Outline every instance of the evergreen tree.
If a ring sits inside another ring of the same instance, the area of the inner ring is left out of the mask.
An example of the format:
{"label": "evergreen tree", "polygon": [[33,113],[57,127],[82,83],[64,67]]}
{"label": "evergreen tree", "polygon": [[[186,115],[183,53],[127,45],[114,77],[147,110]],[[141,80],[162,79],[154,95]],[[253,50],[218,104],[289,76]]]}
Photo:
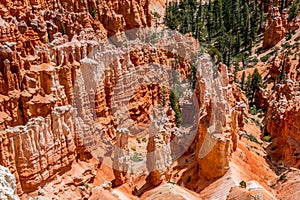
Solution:
{"label": "evergreen tree", "polygon": [[250,88],[248,88],[248,98],[251,104],[252,103],[253,103],[254,98],[257,91],[259,91],[261,86],[262,86],[262,78],[260,74],[257,69],[258,68],[256,68],[253,73],[250,80]]}
{"label": "evergreen tree", "polygon": [[177,125],[177,127],[180,127],[181,126],[182,118],[180,109],[178,105],[178,96],[176,92],[177,91],[171,90],[170,91],[170,105],[173,110],[175,113],[175,118]]}
{"label": "evergreen tree", "polygon": [[223,16],[222,11],[222,1],[220,0],[216,0],[214,1],[213,10],[213,21],[215,22],[214,25],[215,25],[214,28],[214,32],[216,33],[221,32],[221,34],[224,30]]}
{"label": "evergreen tree", "polygon": [[244,45],[244,49],[247,50],[248,48],[248,47],[250,40],[249,36],[250,26],[250,22],[249,9],[248,4],[244,4],[243,14],[243,18],[242,27],[244,27],[243,34]]}
{"label": "evergreen tree", "polygon": [[[240,59],[232,59],[236,56],[244,55],[243,61],[245,61],[248,55],[243,51],[251,51],[252,45],[256,42],[256,38],[261,24],[264,19],[261,14],[261,7],[258,0],[232,0],[211,0],[206,4],[203,5],[196,0],[187,0],[183,1],[175,2],[170,3],[166,10],[165,24],[170,28],[174,30],[177,30],[184,34],[189,32],[202,43],[206,44],[209,48],[208,50],[211,56],[216,56],[217,60],[223,62],[228,65],[232,64],[232,61],[240,61]],[[246,62],[243,62],[243,66],[245,67]]]}
{"label": "evergreen tree", "polygon": [[282,67],[280,77],[279,77],[281,82],[285,82],[287,77],[286,75],[285,68],[287,56],[286,54],[282,65]]}
{"label": "evergreen tree", "polygon": [[251,88],[253,91],[254,92],[260,89],[260,88],[262,84],[262,78],[260,74],[257,69],[258,68],[256,68],[253,73],[252,75]]}
{"label": "evergreen tree", "polygon": [[288,14],[289,14],[288,22],[289,21],[290,21],[296,17],[298,14],[299,16],[300,8],[300,2],[298,1],[293,1],[293,3],[290,9],[289,10]]}
{"label": "evergreen tree", "polygon": [[242,91],[243,89],[244,91],[245,79],[245,71],[243,71],[241,79],[241,83],[240,83]]}
{"label": "evergreen tree", "polygon": [[213,32],[213,7],[211,1],[212,0],[209,0],[209,3],[207,13],[207,23],[206,23],[209,39],[209,41],[211,41]]}
{"label": "evergreen tree", "polygon": [[254,9],[254,11],[252,16],[250,20],[251,21],[251,25],[250,36],[252,40],[253,41],[257,40],[256,39],[259,26],[259,18],[260,12],[258,7],[258,3],[257,0],[255,0]]}

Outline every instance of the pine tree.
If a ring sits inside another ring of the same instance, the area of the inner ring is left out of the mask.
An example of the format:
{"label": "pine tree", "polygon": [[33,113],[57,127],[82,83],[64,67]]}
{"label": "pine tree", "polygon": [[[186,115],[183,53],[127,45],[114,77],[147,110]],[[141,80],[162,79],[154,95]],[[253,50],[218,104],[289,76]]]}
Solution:
{"label": "pine tree", "polygon": [[289,14],[288,22],[289,21],[291,21],[293,19],[299,14],[300,10],[300,5],[299,1],[297,2],[298,1],[294,1],[290,9],[289,10],[288,14]]}
{"label": "pine tree", "polygon": [[172,90],[170,90],[170,105],[173,110],[175,113],[175,118],[177,125],[177,127],[180,127],[181,125],[182,119],[181,112],[178,105],[178,96],[176,92]]}
{"label": "pine tree", "polygon": [[223,14],[222,13],[222,1],[220,0],[216,0],[214,1],[213,10],[213,17],[215,24],[215,25],[214,29],[215,33],[222,32],[224,31]]}
{"label": "pine tree", "polygon": [[240,38],[240,34],[238,32],[236,39],[236,46],[235,44],[236,47],[235,52],[238,53],[239,53],[241,46]]}
{"label": "pine tree", "polygon": [[248,97],[251,103],[253,103],[254,97],[257,91],[259,91],[261,86],[262,86],[262,78],[260,74],[257,69],[258,68],[256,68],[253,73],[251,78],[251,82],[249,91],[249,95]]}
{"label": "pine tree", "polygon": [[257,69],[258,68],[256,68],[253,73],[252,75],[251,88],[254,92],[255,91],[259,89],[260,89],[262,82],[262,78],[260,74]]}
{"label": "pine tree", "polygon": [[242,23],[244,28],[243,32],[244,48],[246,51],[248,48],[248,47],[250,40],[249,36],[250,24],[249,9],[248,4],[244,4],[243,15],[243,21]]}
{"label": "pine tree", "polygon": [[285,68],[287,56],[286,54],[282,65],[281,73],[279,78],[281,82],[285,82],[287,77],[286,74]]}
{"label": "pine tree", "polygon": [[259,13],[258,4],[257,0],[255,0],[254,9],[253,15],[252,16],[250,20],[251,21],[251,25],[250,36],[253,42],[254,41],[256,40],[259,24]]}
{"label": "pine tree", "polygon": [[211,41],[213,32],[213,7],[211,1],[212,0],[209,0],[209,3],[207,13],[207,25],[206,23],[209,39],[209,41]]}
{"label": "pine tree", "polygon": [[240,83],[242,91],[243,89],[244,91],[245,79],[245,71],[243,71],[241,79],[241,83]]}

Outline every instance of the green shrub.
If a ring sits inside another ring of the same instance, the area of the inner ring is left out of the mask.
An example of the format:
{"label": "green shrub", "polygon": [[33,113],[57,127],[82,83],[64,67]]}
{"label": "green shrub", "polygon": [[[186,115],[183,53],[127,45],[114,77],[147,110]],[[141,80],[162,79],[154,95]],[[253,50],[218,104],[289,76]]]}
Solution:
{"label": "green shrub", "polygon": [[187,180],[188,184],[191,180],[191,176],[188,176]]}
{"label": "green shrub", "polygon": [[281,46],[286,49],[291,47],[291,44],[288,42],[285,43],[281,45]]}
{"label": "green shrub", "polygon": [[248,124],[248,120],[245,116],[244,121],[247,125]]}
{"label": "green shrub", "polygon": [[282,180],[286,179],[287,175],[284,173],[283,172],[280,176],[280,180]]}
{"label": "green shrub", "polygon": [[259,61],[257,57],[254,57],[254,59],[252,61],[256,63]]}
{"label": "green shrub", "polygon": [[266,55],[260,58],[261,61],[264,62],[268,61],[271,56],[270,52],[269,54]]}
{"label": "green shrub", "polygon": [[87,190],[89,188],[89,184],[88,183],[84,183],[83,185]]}
{"label": "green shrub", "polygon": [[242,180],[239,184],[241,188],[247,188],[247,186],[246,182]]}
{"label": "green shrub", "polygon": [[61,33],[64,35],[67,33],[66,30],[65,26],[62,22],[61,29]]}
{"label": "green shrub", "polygon": [[295,41],[299,41],[300,40],[300,36],[297,36],[295,39]]}
{"label": "green shrub", "polygon": [[254,135],[250,134],[251,135],[246,135],[246,138],[250,141],[254,142],[258,144],[261,144]]}
{"label": "green shrub", "polygon": [[290,33],[288,33],[286,37],[286,40],[290,40],[292,38],[293,34],[292,32]]}
{"label": "green shrub", "polygon": [[252,62],[257,63],[259,61],[257,57],[255,56],[256,57],[250,58],[249,57],[248,62]]}
{"label": "green shrub", "polygon": [[132,147],[131,148],[132,151],[136,151],[136,147],[134,146]]}
{"label": "green shrub", "polygon": [[93,6],[91,12],[90,10],[90,15],[93,17],[91,18],[95,18],[97,13],[96,7],[94,6]]}
{"label": "green shrub", "polygon": [[180,109],[178,105],[178,95],[176,91],[171,89],[170,90],[170,103],[171,107],[175,113],[175,118],[177,126],[178,127],[180,127],[181,126],[182,118]]}
{"label": "green shrub", "polygon": [[258,119],[259,117],[260,119],[264,117],[264,115],[265,114],[261,113],[258,115]]}
{"label": "green shrub", "polygon": [[139,138],[136,138],[136,140],[140,145],[141,141]]}
{"label": "green shrub", "polygon": [[135,162],[138,162],[143,161],[143,157],[141,153],[139,153],[135,152],[133,156],[130,157],[131,160]]}
{"label": "green shrub", "polygon": [[267,135],[263,137],[263,140],[267,142],[270,142],[272,138],[271,135]]}
{"label": "green shrub", "polygon": [[250,107],[249,113],[252,115],[256,115],[258,111],[257,110],[256,105],[252,105],[254,106]]}

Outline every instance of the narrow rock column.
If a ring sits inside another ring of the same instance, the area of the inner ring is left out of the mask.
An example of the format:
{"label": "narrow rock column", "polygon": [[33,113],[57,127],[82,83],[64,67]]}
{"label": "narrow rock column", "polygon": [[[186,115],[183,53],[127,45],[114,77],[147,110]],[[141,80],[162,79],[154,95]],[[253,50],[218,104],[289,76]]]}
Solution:
{"label": "narrow rock column", "polygon": [[129,133],[128,129],[118,129],[116,132],[116,137],[117,137],[115,146],[114,150],[113,167],[115,178],[114,186],[116,187],[121,185],[126,182],[128,169],[129,165],[129,152],[128,143]]}

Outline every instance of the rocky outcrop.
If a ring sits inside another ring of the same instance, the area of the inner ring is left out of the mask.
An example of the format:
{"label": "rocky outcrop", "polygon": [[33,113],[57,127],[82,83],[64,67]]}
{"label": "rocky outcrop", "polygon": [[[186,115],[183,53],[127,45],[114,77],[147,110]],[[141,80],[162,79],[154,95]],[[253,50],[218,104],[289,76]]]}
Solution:
{"label": "rocky outcrop", "polygon": [[[182,78],[186,81],[181,85],[190,89],[190,62],[198,56],[199,44],[194,41],[185,41],[180,34],[168,35],[162,42],[159,33],[146,28],[142,33],[148,46],[143,46],[136,41],[129,45],[125,36],[135,39],[137,33],[118,34],[123,31],[135,28],[150,26],[149,0],[101,1],[64,1],[56,0],[48,1],[40,0],[18,2],[5,1],[1,2],[0,19],[0,129],[0,164],[9,168],[16,178],[19,194],[35,191],[41,186],[65,172],[69,171],[74,163],[94,157],[101,163],[104,157],[113,157],[113,164],[116,186],[123,184],[127,180],[128,168],[129,135],[149,133],[146,152],[147,183],[155,187],[168,179],[165,175],[173,161],[188,150],[193,141],[197,148],[197,160],[200,170],[199,175],[204,175],[208,179],[213,179],[223,175],[228,169],[231,154],[237,147],[238,133],[243,130],[243,115],[245,103],[242,93],[234,84],[226,66],[222,65],[218,67],[220,78],[215,82],[211,62],[208,68],[201,66],[211,61],[206,53],[197,67],[198,72],[196,95],[198,99],[194,99],[193,92],[184,89],[176,102],[177,110],[169,105],[170,91],[165,91],[159,84],[170,86],[164,79],[169,75],[164,67],[179,73],[180,77],[174,84]],[[82,185],[93,179],[95,174],[84,168],[83,173],[86,178],[74,178],[69,185],[82,186],[82,197],[89,196],[90,190],[85,190]],[[182,111],[182,124],[189,124],[180,129],[175,118],[179,110]],[[160,113],[151,112],[156,105],[161,105]],[[111,154],[112,145],[120,148]],[[106,37],[116,35],[107,42]]]}
{"label": "rocky outcrop", "polygon": [[199,173],[198,175],[210,180],[221,177],[228,171],[232,152],[236,150],[239,136],[244,130],[244,123],[243,116],[247,109],[248,102],[241,90],[237,87],[228,73],[226,65],[218,64],[219,78],[214,80],[208,78],[198,85],[196,89],[196,92],[205,90],[203,87],[207,87],[211,88],[210,94],[208,92],[209,97],[202,96],[199,99],[203,110],[200,116],[198,135],[196,142],[196,157],[199,167]]}
{"label": "rocky outcrop", "polygon": [[114,171],[115,179],[116,177],[114,184],[115,187],[119,186],[125,183],[127,178],[126,176],[128,171],[129,165],[129,147],[128,143],[129,135],[130,134],[128,130],[124,129],[122,130],[117,130],[116,139],[117,142],[114,151],[113,167]]}
{"label": "rocky outcrop", "polygon": [[31,191],[47,180],[52,177],[58,172],[62,172],[68,168],[75,158],[74,127],[74,119],[72,119],[72,110],[70,106],[58,107],[53,110],[50,115],[44,118],[43,117],[33,118],[24,126],[20,126],[6,129],[6,131],[1,133],[1,164],[5,164],[14,174],[17,180],[19,192],[22,190],[26,192]]}
{"label": "rocky outcrop", "polygon": [[[74,1],[69,1],[53,0],[51,1],[30,1],[16,2],[6,1],[2,2],[1,7],[4,12],[0,13],[2,18],[9,20],[16,24],[22,32],[30,27],[36,32],[42,42],[52,41],[54,33],[61,32],[68,35],[69,39],[74,35],[79,33],[86,28],[92,28],[99,31],[108,33],[108,37],[122,31],[139,27],[143,27],[150,26],[151,22],[151,18],[148,0],[136,1],[118,1],[112,0],[99,2],[97,1],[82,1],[78,2]],[[10,19],[10,16],[13,16],[17,19]]]}
{"label": "rocky outcrop", "polygon": [[278,7],[269,7],[268,14],[268,25],[265,32],[264,37],[263,44],[263,48],[267,48],[265,49],[272,47],[276,44],[282,39],[283,39],[288,32],[288,30],[286,26],[286,19],[281,17]]}
{"label": "rocky outcrop", "polygon": [[269,103],[267,111],[265,120],[267,133],[272,136],[272,144],[269,148],[269,152],[271,155],[273,161],[277,163],[282,163],[286,166],[300,167],[299,154],[300,151],[299,146],[300,139],[299,136],[299,126],[300,128],[299,119],[300,115],[299,102],[300,99],[298,82],[293,82],[292,80],[288,80],[285,84],[278,84],[275,90],[269,98]]}
{"label": "rocky outcrop", "polygon": [[263,44],[263,48],[268,49],[274,46],[287,35],[287,34],[296,30],[300,27],[300,21],[298,17],[294,18],[291,22],[288,22],[288,10],[284,8],[281,15],[278,7],[270,6],[268,10],[268,24],[264,35]]}
{"label": "rocky outcrop", "polygon": [[19,198],[16,193],[16,182],[14,177],[10,172],[9,170],[1,166],[0,167],[0,199],[3,200],[18,200]]}
{"label": "rocky outcrop", "polygon": [[150,173],[147,178],[147,182],[154,186],[158,186],[165,179],[164,175],[168,170],[172,163],[171,143],[171,132],[167,129],[166,124],[169,120],[163,108],[159,110],[153,110],[151,117],[151,123],[149,129],[149,140],[147,146],[147,168]]}
{"label": "rocky outcrop", "polygon": [[[114,137],[114,128],[99,128],[90,123],[96,119],[96,114],[89,111],[93,104],[102,104],[100,100],[95,102],[96,87],[91,95],[82,88],[90,87],[83,82],[89,78],[85,70],[93,65],[88,58],[94,47],[109,36],[134,28],[151,26],[151,19],[148,1],[117,1],[113,0],[107,1],[63,1],[57,0],[49,1],[40,0],[36,1],[1,1],[0,6],[0,129],[0,163],[8,168],[16,176],[18,193],[35,191],[39,186],[54,178],[56,174],[66,172],[77,158],[85,160],[88,155],[86,148],[99,143],[100,138],[92,135],[96,132],[104,132],[110,139]],[[104,87],[106,91],[110,84],[106,83]],[[105,125],[113,125],[111,120]]]}

